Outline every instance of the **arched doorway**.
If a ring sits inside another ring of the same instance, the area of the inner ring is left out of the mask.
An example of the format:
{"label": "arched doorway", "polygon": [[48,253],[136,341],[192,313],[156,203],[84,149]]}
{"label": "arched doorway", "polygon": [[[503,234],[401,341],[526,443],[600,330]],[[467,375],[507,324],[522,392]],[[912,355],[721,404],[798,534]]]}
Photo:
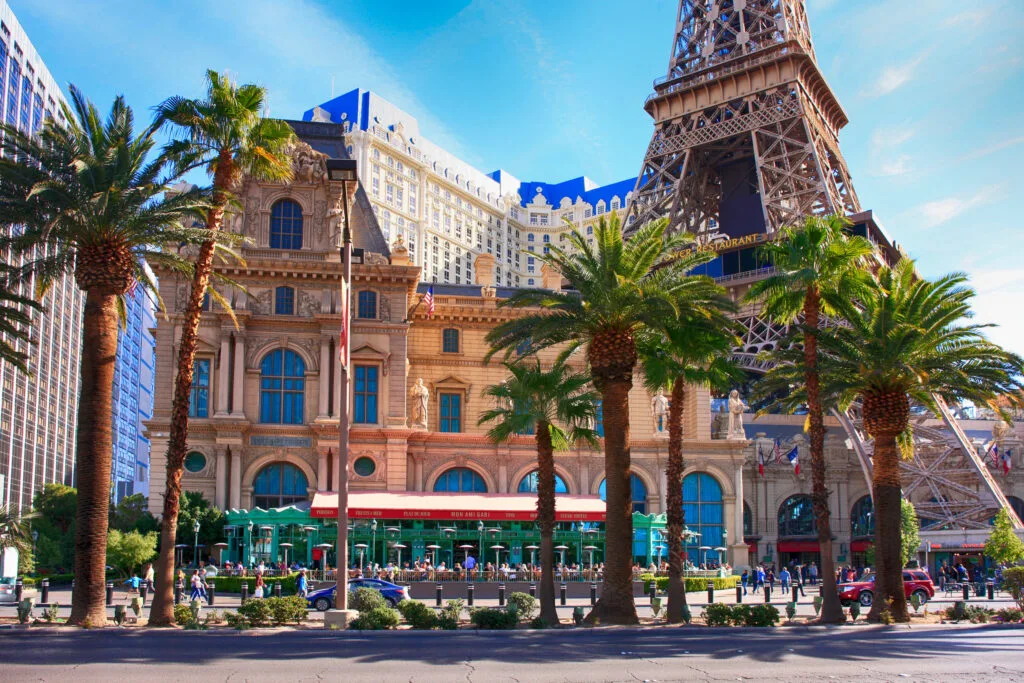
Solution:
{"label": "arched doorway", "polygon": [[[647,488],[642,479],[635,474],[630,474],[630,488],[632,512],[647,513]],[[599,495],[602,501],[606,501],[606,480],[602,480],[599,489]]]}
{"label": "arched doorway", "polygon": [[712,475],[705,472],[697,472],[687,475],[683,480],[682,489],[683,507],[686,527],[700,535],[684,541],[684,558],[697,565],[707,562],[720,562],[725,560],[724,553],[713,549],[725,546],[725,532],[723,494],[721,485]]}
{"label": "arched doorway", "polygon": [[778,512],[778,553],[780,566],[785,565],[808,564],[813,561],[820,566],[820,549],[817,539],[817,531],[811,496],[804,494],[789,496],[781,505]]}
{"label": "arched doorway", "polygon": [[308,501],[308,482],[304,473],[295,465],[284,462],[277,462],[266,466],[260,470],[254,479],[253,486],[253,507],[258,507],[264,509],[273,509]]}

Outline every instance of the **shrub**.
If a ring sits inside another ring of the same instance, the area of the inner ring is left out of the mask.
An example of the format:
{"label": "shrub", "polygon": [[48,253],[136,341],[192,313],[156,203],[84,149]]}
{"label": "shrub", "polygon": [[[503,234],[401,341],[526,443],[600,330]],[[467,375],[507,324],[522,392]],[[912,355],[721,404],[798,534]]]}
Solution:
{"label": "shrub", "polygon": [[[218,576],[206,580],[214,585],[217,594],[236,594],[241,592],[241,585],[244,583],[248,584],[250,596],[254,595],[256,576],[243,577],[231,576]],[[296,585],[297,573],[280,577],[264,577],[265,584],[272,595],[274,583],[282,583],[282,595],[293,595],[297,593]]]}
{"label": "shrub", "polygon": [[403,600],[397,604],[397,608],[403,617],[410,625],[413,629],[422,630],[430,630],[438,626],[438,616],[434,610],[423,603],[415,600]]}
{"label": "shrub", "polygon": [[530,621],[530,625],[532,629],[545,629],[550,627],[549,623],[542,617],[539,616],[534,618]]}
{"label": "shrub", "polygon": [[1024,617],[1024,611],[1016,608],[1004,608],[997,611],[995,615],[997,619],[1005,623],[1016,623],[1021,622]]}
{"label": "shrub", "polygon": [[194,621],[190,604],[180,603],[174,606],[174,619],[175,623],[182,626],[186,626]]}
{"label": "shrub", "polygon": [[915,614],[918,612],[922,604],[920,593],[915,591],[911,596],[909,601],[914,610]]}
{"label": "shrub", "polygon": [[281,625],[289,623],[300,623],[306,619],[308,614],[307,607],[307,601],[298,595],[278,598],[269,598],[265,600],[270,612],[270,617],[274,625]]}
{"label": "shrub", "polygon": [[1024,610],[1024,567],[1013,567],[1003,570],[1003,585],[1017,604],[1018,609]]}
{"label": "shrub", "polygon": [[17,603],[17,616],[20,624],[28,624],[31,618],[34,602],[32,599],[24,599]]}
{"label": "shrub", "polygon": [[708,626],[729,626],[732,622],[732,610],[728,605],[721,603],[714,603],[706,606],[703,612],[704,619]]}
{"label": "shrub", "polygon": [[442,613],[437,620],[438,627],[442,630],[457,630],[459,626],[459,619],[446,612],[442,612]]}
{"label": "shrub", "polygon": [[216,610],[211,610],[207,612],[203,623],[207,625],[220,622],[225,620],[224,615]]}
{"label": "shrub", "polygon": [[741,604],[732,605],[731,612],[731,620],[733,625],[738,626],[745,626],[750,617],[751,609],[751,605]]}
{"label": "shrub", "polygon": [[378,590],[369,588],[359,588],[354,591],[351,591],[348,598],[349,608],[356,610],[361,613],[373,611],[374,609],[389,608],[389,604],[383,596]]}
{"label": "shrub", "polygon": [[779,622],[780,616],[778,609],[772,605],[768,604],[759,604],[751,607],[750,614],[746,621],[746,626],[761,627],[765,627],[774,626]]}
{"label": "shrub", "polygon": [[790,602],[786,604],[785,610],[787,617],[791,622],[796,615],[797,611],[797,606],[796,602]]}
{"label": "shrub", "polygon": [[359,616],[351,623],[350,627],[359,630],[377,630],[394,629],[399,625],[401,618],[398,611],[389,607],[385,606],[371,609],[365,612],[360,612]]}
{"label": "shrub", "polygon": [[684,604],[682,608],[682,612],[683,620],[686,625],[690,624],[692,620],[692,614],[688,604]]}
{"label": "shrub", "polygon": [[855,601],[850,605],[849,609],[851,620],[854,621],[860,616],[861,610],[859,602]]}
{"label": "shrub", "polygon": [[954,621],[967,620],[972,623],[987,623],[996,614],[993,610],[977,605],[967,605],[959,600],[954,606],[947,608],[945,612],[945,617]]}
{"label": "shrub", "polygon": [[[639,577],[643,584],[645,594],[649,594],[652,579],[655,583],[657,590],[662,592],[667,590],[668,584],[668,576],[658,576],[648,573],[644,573]],[[740,580],[740,576],[730,576],[728,577],[717,577],[709,580],[713,582],[715,590],[725,590],[734,589]],[[698,592],[705,591],[709,578],[685,578],[684,585],[686,592]]]}
{"label": "shrub", "polygon": [[520,619],[525,621],[532,619],[537,607],[537,599],[527,593],[519,592],[512,592],[507,600],[510,608],[515,608],[518,613]]}
{"label": "shrub", "polygon": [[503,630],[514,629],[519,621],[519,616],[517,610],[507,609],[503,610],[497,609],[480,608],[472,611],[470,615],[470,620],[478,629]]}
{"label": "shrub", "polygon": [[813,598],[813,605],[815,612],[816,616],[819,615],[822,608],[823,602],[823,597],[819,595]]}
{"label": "shrub", "polygon": [[244,630],[250,627],[250,624],[248,620],[244,615],[226,611],[224,614],[224,619],[229,626],[238,630]]}
{"label": "shrub", "polygon": [[57,603],[51,603],[44,611],[43,616],[44,620],[48,623],[53,623],[57,621],[58,616],[59,604]]}
{"label": "shrub", "polygon": [[251,626],[259,627],[268,625],[271,618],[271,613],[270,598],[266,599],[256,599],[248,600],[238,608],[238,613],[246,618]]}

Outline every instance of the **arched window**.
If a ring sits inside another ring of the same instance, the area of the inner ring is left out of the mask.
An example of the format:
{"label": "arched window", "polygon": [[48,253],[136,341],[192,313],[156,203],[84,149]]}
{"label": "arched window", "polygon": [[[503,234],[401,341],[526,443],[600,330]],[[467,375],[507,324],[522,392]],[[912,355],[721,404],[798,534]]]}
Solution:
{"label": "arched window", "polygon": [[683,507],[686,527],[701,535],[692,537],[687,542],[684,538],[684,551],[691,562],[697,563],[704,562],[704,556],[699,549],[701,545],[714,548],[724,546],[725,542],[724,533],[724,512],[722,488],[718,481],[710,474],[702,472],[695,472],[685,477],[682,486]]}
{"label": "arched window", "polygon": [[482,477],[474,471],[468,468],[453,468],[446,471],[435,481],[433,489],[436,492],[446,492],[487,493],[487,487]]}
{"label": "arched window", "polygon": [[303,219],[301,205],[289,199],[282,199],[274,204],[271,211],[270,238],[270,247],[277,249],[301,249],[303,240]]}
{"label": "arched window", "polygon": [[869,495],[865,495],[856,501],[851,512],[851,533],[854,538],[861,537],[873,536],[875,531],[873,509],[873,501]]}
{"label": "arched window", "polygon": [[754,535],[754,529],[752,512],[748,504],[744,500],[743,507],[744,516],[743,521],[744,524],[743,533],[745,537]]}
{"label": "arched window", "polygon": [[304,384],[305,365],[301,357],[293,351],[285,349],[278,349],[267,354],[261,364],[260,417],[261,423],[278,424],[303,424]]}
{"label": "arched window", "polygon": [[287,506],[308,500],[308,482],[304,473],[297,467],[288,463],[274,463],[263,468],[256,476],[253,486],[253,506],[265,509],[269,509]]}
{"label": "arched window", "polygon": [[[632,512],[637,512],[646,514],[647,504],[647,491],[646,486],[642,480],[635,474],[630,474],[630,481],[631,505]],[[606,500],[606,487],[607,483],[605,478],[602,482],[599,488],[599,495],[602,501]]]}
{"label": "arched window", "polygon": [[620,207],[620,201],[618,197],[614,197],[611,202],[611,210],[613,211],[617,211]]}
{"label": "arched window", "polygon": [[[537,493],[537,482],[538,474],[536,470],[524,477],[520,482],[517,489],[517,493]],[[562,478],[557,473],[555,476],[555,494],[567,494],[568,490],[567,486]]]}
{"label": "arched window", "polygon": [[460,349],[459,346],[459,330],[454,328],[448,328],[443,330],[443,344],[442,351],[445,353],[458,353]]}
{"label": "arched window", "polygon": [[275,315],[294,315],[294,310],[295,292],[293,288],[286,286],[276,287],[275,294]]}
{"label": "arched window", "polygon": [[778,517],[778,534],[779,538],[790,537],[808,537],[815,536],[817,532],[811,496],[802,494],[789,497],[780,507]]}
{"label": "arched window", "polygon": [[365,290],[359,292],[357,296],[357,317],[363,319],[377,319],[377,295],[375,291]]}
{"label": "arched window", "polygon": [[527,238],[528,242],[533,242],[535,239],[535,237],[533,233],[528,233],[528,237]]}

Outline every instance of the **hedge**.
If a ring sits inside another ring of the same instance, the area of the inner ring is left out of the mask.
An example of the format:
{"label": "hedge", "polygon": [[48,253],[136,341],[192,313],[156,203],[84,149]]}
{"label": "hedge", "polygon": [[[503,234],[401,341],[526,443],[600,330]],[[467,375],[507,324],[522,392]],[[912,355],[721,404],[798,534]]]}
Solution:
{"label": "hedge", "polygon": [[[254,576],[241,577],[237,576],[219,576],[210,578],[206,581],[213,584],[217,593],[234,594],[240,594],[242,582],[248,583],[250,596],[254,593],[256,580]],[[270,595],[273,595],[273,587],[277,582],[282,584],[282,595],[293,595],[297,593],[296,582],[298,574],[293,573],[287,576],[279,577],[264,577],[264,583],[271,591]]]}
{"label": "hedge", "polygon": [[[655,577],[653,574],[645,573],[640,578],[643,583],[645,593],[649,593],[652,579],[656,581],[656,586],[659,591],[667,591],[669,578],[666,576],[659,576]],[[713,583],[715,590],[723,590],[734,589],[741,577],[736,576],[730,576],[710,579]],[[698,592],[706,590],[708,579],[695,577],[690,577],[685,579],[685,588],[686,592]]]}

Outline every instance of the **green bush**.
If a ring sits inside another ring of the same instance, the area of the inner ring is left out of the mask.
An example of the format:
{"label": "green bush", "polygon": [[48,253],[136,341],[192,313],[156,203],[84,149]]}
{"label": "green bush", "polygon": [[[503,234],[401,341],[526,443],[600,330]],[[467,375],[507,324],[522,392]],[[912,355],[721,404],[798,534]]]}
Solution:
{"label": "green bush", "polygon": [[406,622],[408,622],[413,629],[420,630],[430,630],[438,626],[438,616],[434,610],[423,603],[416,600],[403,600],[397,604],[397,608]]}
{"label": "green bush", "polygon": [[776,625],[780,618],[779,610],[771,604],[759,604],[751,607],[750,613],[746,620],[746,625],[754,627],[766,627]]}
{"label": "green bush", "polygon": [[731,616],[732,624],[736,626],[745,626],[750,616],[751,609],[751,605],[741,604],[732,605],[731,612]]}
{"label": "green bush", "polygon": [[517,611],[513,609],[497,609],[479,608],[473,610],[470,615],[470,620],[478,629],[493,630],[503,630],[514,629],[518,623],[519,619],[519,615]]}
{"label": "green bush", "polygon": [[251,626],[267,626],[272,618],[270,600],[269,599],[252,599],[248,600],[238,608],[238,613],[246,618]]}
{"label": "green bush", "polygon": [[43,616],[44,620],[48,623],[55,623],[58,619],[59,603],[51,603],[44,611]]}
{"label": "green bush", "polygon": [[545,629],[550,627],[549,623],[542,617],[538,616],[531,620],[530,625],[532,629]]}
{"label": "green bush", "polygon": [[797,611],[797,602],[788,602],[785,608],[787,617],[791,622],[796,615]]}
{"label": "green bush", "polygon": [[388,608],[389,606],[388,602],[378,590],[370,588],[359,588],[354,591],[349,592],[348,600],[349,608],[356,610],[361,613],[365,612],[369,612],[375,609]]}
{"label": "green bush", "polygon": [[441,630],[457,630],[459,626],[464,603],[462,599],[452,599],[447,602],[441,612],[438,618],[438,625]]}
{"label": "green bush", "polygon": [[250,627],[250,624],[248,620],[244,615],[225,611],[224,615],[224,619],[229,626],[238,630],[244,630]]}
{"label": "green bush", "polygon": [[377,630],[394,629],[399,625],[401,618],[398,611],[389,607],[385,606],[371,609],[365,612],[360,612],[359,616],[350,624],[350,627],[357,630]]}
{"label": "green bush", "polygon": [[1017,604],[1018,609],[1024,610],[1024,567],[1013,567],[1003,570],[1003,585]]}
{"label": "green bush", "polygon": [[708,626],[729,626],[732,622],[732,610],[728,605],[721,603],[708,604],[704,609],[703,614],[705,621]]}
{"label": "green bush", "polygon": [[1024,611],[1016,608],[1004,608],[997,611],[995,615],[997,619],[1005,623],[1018,623],[1024,620]]}
{"label": "green bush", "polygon": [[261,602],[265,602],[270,614],[270,618],[274,625],[281,625],[289,623],[300,623],[306,619],[308,614],[307,607],[307,601],[298,595],[278,598],[267,598]]}
{"label": "green bush", "polygon": [[[654,579],[658,591],[666,591],[668,586],[668,576],[655,576],[649,573],[645,573],[640,575],[640,579],[643,583],[644,593],[649,595],[651,582]],[[728,577],[710,579],[713,583],[715,590],[734,590],[741,578],[737,576],[730,576]],[[708,579],[691,577],[684,580],[684,584],[686,592],[696,592],[705,591]]]}
{"label": "green bush", "polygon": [[186,626],[194,622],[193,612],[190,604],[182,602],[174,606],[174,620],[177,625]]}
{"label": "green bush", "polygon": [[977,605],[968,605],[959,600],[952,606],[945,610],[945,617],[955,621],[966,620],[972,623],[987,623],[996,614],[993,610]]}
{"label": "green bush", "polygon": [[[247,577],[227,576],[217,576],[206,580],[214,586],[217,594],[241,594],[241,585],[244,583],[248,584],[250,597],[254,594],[256,578],[252,576]],[[298,574],[294,573],[287,576],[279,577],[264,577],[264,583],[272,596],[274,583],[282,583],[282,596],[297,594],[296,581]]]}
{"label": "green bush", "polygon": [[537,608],[537,599],[527,593],[519,592],[512,592],[508,599],[509,608],[514,608],[518,613],[520,619],[526,621],[532,618]]}
{"label": "green bush", "polygon": [[860,616],[861,610],[859,602],[853,601],[850,606],[849,609],[851,620],[854,621]]}

